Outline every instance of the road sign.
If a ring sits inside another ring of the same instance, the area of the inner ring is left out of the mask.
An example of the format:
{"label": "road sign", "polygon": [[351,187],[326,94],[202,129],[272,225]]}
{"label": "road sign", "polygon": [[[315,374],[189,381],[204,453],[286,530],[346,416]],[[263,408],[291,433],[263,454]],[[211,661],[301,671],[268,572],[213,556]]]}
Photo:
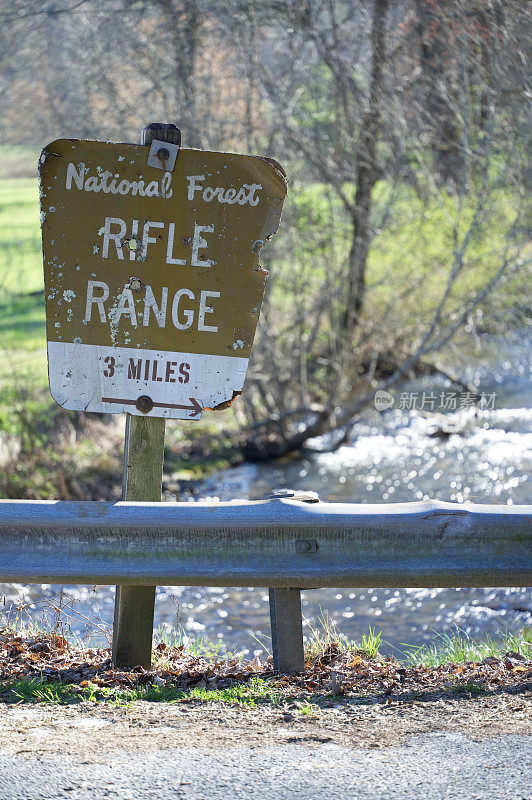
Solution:
{"label": "road sign", "polygon": [[62,139],[45,147],[40,158],[41,221],[43,241],[50,391],[58,404],[72,410],[200,419],[203,408],[211,409],[230,402],[242,390],[267,278],[259,263],[259,249],[277,230],[286,193],[284,170],[275,162],[259,157],[185,149],[157,140],[148,146]]}

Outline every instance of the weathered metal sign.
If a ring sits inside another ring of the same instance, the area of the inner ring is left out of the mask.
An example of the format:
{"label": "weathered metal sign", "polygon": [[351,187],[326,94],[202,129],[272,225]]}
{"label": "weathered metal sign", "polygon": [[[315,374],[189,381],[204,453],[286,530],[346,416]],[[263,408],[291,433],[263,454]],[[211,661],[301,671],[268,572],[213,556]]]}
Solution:
{"label": "weathered metal sign", "polygon": [[182,149],[158,141],[151,146],[58,139],[43,150],[40,161],[41,218],[43,241],[50,390],[55,401],[66,409],[200,419],[203,408],[215,408],[230,401],[242,390],[267,277],[259,262],[259,249],[277,230],[286,193],[285,175],[277,163],[257,157]]}

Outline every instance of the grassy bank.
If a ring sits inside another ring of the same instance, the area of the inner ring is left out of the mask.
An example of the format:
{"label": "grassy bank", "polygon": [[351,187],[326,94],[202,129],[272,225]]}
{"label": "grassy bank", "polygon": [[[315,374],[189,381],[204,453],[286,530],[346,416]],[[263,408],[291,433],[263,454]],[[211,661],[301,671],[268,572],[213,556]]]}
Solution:
{"label": "grassy bank", "polygon": [[0,341],[3,356],[0,360],[0,387],[10,384],[14,378],[24,379],[31,374],[38,386],[44,386],[46,381],[45,341],[45,320],[41,244],[39,223],[38,190],[36,179],[19,178],[0,181]]}
{"label": "grassy bank", "polygon": [[[0,496],[13,499],[112,500],[121,497],[122,460],[124,437],[124,415],[96,415],[65,411],[50,401],[46,391],[29,381],[18,381],[0,393],[7,404],[0,406]],[[163,501],[179,501],[194,495],[200,482],[212,472],[225,469],[243,461],[237,445],[237,427],[233,412],[229,410],[221,417],[208,418],[201,423],[183,421],[167,423],[163,483]]]}
{"label": "grassy bank", "polygon": [[230,654],[221,655],[219,644],[214,650],[201,641],[182,642],[181,637],[155,637],[152,670],[146,671],[139,667],[129,672],[113,669],[109,649],[73,645],[58,633],[5,627],[0,632],[0,703],[78,703],[83,701],[122,704],[138,701],[219,703],[253,707],[263,704],[279,706],[289,703],[300,714],[312,714],[313,710],[332,701],[344,704],[370,704],[387,698],[400,701],[483,696],[504,692],[515,694],[532,689],[532,636],[530,630],[476,642],[462,634],[436,638],[432,644],[416,650],[407,650],[401,660],[380,653],[381,635],[372,631],[357,644],[329,630],[315,631],[306,644],[304,673],[297,676],[282,676],[274,672],[270,655],[249,660]]}

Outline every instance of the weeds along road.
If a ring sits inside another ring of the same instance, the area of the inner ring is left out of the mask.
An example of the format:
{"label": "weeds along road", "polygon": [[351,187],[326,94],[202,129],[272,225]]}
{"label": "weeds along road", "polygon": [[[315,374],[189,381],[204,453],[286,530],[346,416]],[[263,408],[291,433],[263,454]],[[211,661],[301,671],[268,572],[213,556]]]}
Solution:
{"label": "weeds along road", "polygon": [[0,800],[52,800],[56,798],[140,800],[189,798],[211,800],[245,800],[265,794],[274,799],[394,800],[453,798],[457,800],[532,800],[532,694],[529,690],[516,695],[500,694],[487,697],[351,706],[335,704],[308,714],[289,706],[252,708],[186,703],[169,704],[137,703],[127,707],[85,704],[78,706],[3,706],[0,718]]}

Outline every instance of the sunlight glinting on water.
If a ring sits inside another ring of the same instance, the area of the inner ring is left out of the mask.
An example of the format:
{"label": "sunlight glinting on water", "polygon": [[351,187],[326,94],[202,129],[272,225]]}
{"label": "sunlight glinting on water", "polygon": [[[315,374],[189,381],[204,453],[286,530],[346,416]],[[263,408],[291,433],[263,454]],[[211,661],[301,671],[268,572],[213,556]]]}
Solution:
{"label": "sunlight glinting on water", "polygon": [[[321,500],[366,503],[399,502],[428,499],[462,502],[524,504],[532,502],[529,477],[532,460],[532,382],[527,368],[529,354],[526,343],[509,346],[510,355],[489,368],[476,368],[475,379],[497,388],[497,406],[490,410],[467,408],[432,417],[413,410],[368,411],[357,425],[351,442],[334,452],[325,452],[327,439],[314,441],[317,451],[300,460],[282,464],[246,464],[208,478],[194,497],[213,501],[261,497],[265,492],[282,487],[317,491]],[[515,632],[532,625],[532,597],[526,586],[513,588],[310,590],[302,593],[305,636],[320,624],[320,618],[328,618],[342,633],[359,640],[371,628],[383,631],[383,639],[401,649],[402,644],[417,646],[432,639],[434,633],[460,629],[476,638],[508,630]],[[203,636],[213,641],[222,640],[229,650],[249,653],[261,648],[255,636],[269,649],[269,598],[266,589],[201,587],[158,587],[155,624],[170,629],[179,622],[189,637]],[[72,601],[72,630],[82,636],[90,628],[84,616],[101,617],[108,627],[113,623],[114,587],[69,586],[64,589]],[[22,616],[41,617],[48,601],[58,596],[60,587],[0,585],[8,605],[23,598],[27,606]],[[421,384],[424,390],[436,387]]]}

